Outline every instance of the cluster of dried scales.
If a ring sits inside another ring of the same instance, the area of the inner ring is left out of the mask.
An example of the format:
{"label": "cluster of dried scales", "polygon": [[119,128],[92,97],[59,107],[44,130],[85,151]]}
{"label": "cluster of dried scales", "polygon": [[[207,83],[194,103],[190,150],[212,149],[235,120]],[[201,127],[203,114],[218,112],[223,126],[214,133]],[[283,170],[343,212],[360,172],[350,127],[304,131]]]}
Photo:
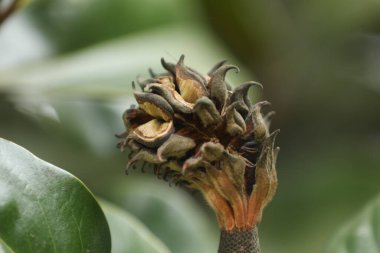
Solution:
{"label": "cluster of dried scales", "polygon": [[224,61],[218,63],[204,76],[184,64],[183,54],[176,65],[161,59],[162,65],[168,73],[157,74],[150,70],[151,78],[146,80],[137,80],[142,91],[137,91],[133,82],[134,95],[138,103],[138,107],[133,106],[124,113],[123,118],[127,130],[117,137],[121,139],[118,145],[122,151],[127,147],[132,151],[128,166],[134,166],[137,161],[153,164],[155,173],[171,181],[183,183],[187,187],[200,190],[216,214],[221,230],[226,231],[253,229],[260,221],[263,209],[271,200],[276,190],[277,180],[275,165],[279,148],[274,147],[275,138],[279,130],[269,133],[270,118],[274,112],[263,115],[261,111],[262,106],[269,105],[267,101],[252,104],[248,96],[249,87],[261,84],[254,82],[247,82],[232,90],[230,86],[225,80],[226,73],[233,69],[239,71],[238,66],[226,65]]}

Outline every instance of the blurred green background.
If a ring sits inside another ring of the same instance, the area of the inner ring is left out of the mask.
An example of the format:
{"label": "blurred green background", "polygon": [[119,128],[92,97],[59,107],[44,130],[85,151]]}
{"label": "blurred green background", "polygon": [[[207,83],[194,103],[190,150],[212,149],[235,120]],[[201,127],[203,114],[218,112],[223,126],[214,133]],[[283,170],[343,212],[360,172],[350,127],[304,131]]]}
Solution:
{"label": "blurred green background", "polygon": [[277,113],[271,129],[282,129],[277,143],[281,148],[278,164],[279,186],[277,194],[266,210],[260,230],[262,248],[265,253],[320,252],[339,227],[351,219],[370,200],[380,191],[380,1],[329,0],[315,1],[277,0],[232,1],[150,0],[34,0],[4,23],[0,28],[0,136],[21,145],[45,160],[71,172],[84,181],[95,194],[122,207],[137,217],[175,253],[216,252],[219,234],[215,219],[202,197],[156,179],[152,174],[135,171],[124,177],[127,153],[121,154],[115,147],[117,140],[112,136],[123,131],[122,112],[133,103],[130,83],[139,74],[146,77],[148,67],[161,72],[159,61],[161,56],[170,61],[176,61],[182,53],[186,53],[188,65],[205,72],[217,61],[223,59],[240,66],[242,71],[237,75],[231,73],[228,77],[235,85],[251,79],[264,83],[264,91],[252,90],[255,100],[268,99]]}

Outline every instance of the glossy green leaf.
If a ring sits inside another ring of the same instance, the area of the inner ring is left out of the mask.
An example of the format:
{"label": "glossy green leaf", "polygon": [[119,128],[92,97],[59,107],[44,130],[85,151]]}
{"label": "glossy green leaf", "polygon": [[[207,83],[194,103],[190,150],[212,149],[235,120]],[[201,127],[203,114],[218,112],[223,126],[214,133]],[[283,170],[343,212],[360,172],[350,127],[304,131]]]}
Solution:
{"label": "glossy green leaf", "polygon": [[364,210],[347,225],[339,231],[339,232],[333,239],[329,245],[323,253],[380,253],[380,194],[376,199],[369,204]]}
{"label": "glossy green leaf", "polygon": [[98,252],[105,253],[110,252],[111,242],[109,229],[104,215],[98,203],[90,192],[82,182],[67,172],[48,163],[38,158],[23,148],[7,140],[0,138],[0,241],[4,251],[25,253],[46,252],[60,252],[64,253],[89,252],[93,253]]}
{"label": "glossy green leaf", "polygon": [[103,210],[106,216],[111,231],[112,245],[112,253],[138,252],[139,253],[170,253],[169,249],[154,235],[152,233],[149,229],[132,215],[125,211],[105,201],[101,201],[100,203]]}

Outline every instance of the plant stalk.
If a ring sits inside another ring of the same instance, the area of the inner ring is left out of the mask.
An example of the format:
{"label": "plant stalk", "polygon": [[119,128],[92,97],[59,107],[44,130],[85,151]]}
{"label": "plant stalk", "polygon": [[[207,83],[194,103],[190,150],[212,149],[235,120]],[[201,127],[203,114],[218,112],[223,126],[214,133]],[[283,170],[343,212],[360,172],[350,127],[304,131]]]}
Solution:
{"label": "plant stalk", "polygon": [[258,229],[255,226],[254,228],[241,230],[235,229],[230,231],[222,230],[221,232],[218,253],[261,253],[259,241]]}

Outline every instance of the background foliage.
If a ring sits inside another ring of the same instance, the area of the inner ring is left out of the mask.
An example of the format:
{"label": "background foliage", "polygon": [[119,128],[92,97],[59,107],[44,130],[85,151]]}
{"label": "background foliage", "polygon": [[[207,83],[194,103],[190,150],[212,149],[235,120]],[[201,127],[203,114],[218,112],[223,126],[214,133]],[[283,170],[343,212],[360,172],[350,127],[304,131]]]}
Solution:
{"label": "background foliage", "polygon": [[224,58],[242,68],[241,74],[228,76],[235,84],[252,79],[263,83],[265,90],[252,92],[253,97],[270,100],[277,113],[272,128],[280,128],[282,132],[278,139],[281,150],[278,163],[279,183],[278,193],[267,209],[260,229],[263,252],[320,252],[335,232],[380,191],[379,179],[380,175],[380,120],[378,113],[380,106],[380,2],[371,0],[357,1],[328,0],[316,1],[275,0],[239,1],[142,0],[138,1],[112,0],[108,1],[94,0],[34,0],[28,6],[11,17],[0,29],[0,136],[26,148],[43,159],[67,170],[81,179],[97,195],[120,206],[138,218],[174,252],[196,252],[216,252],[218,232],[215,220],[200,196],[191,194],[176,187],[169,188],[164,182],[154,179],[150,173],[142,174],[137,171],[123,177],[127,156],[116,149],[113,134],[124,131],[120,115],[132,103],[130,82],[139,74],[147,76],[147,66],[161,71],[159,63],[160,56],[174,62],[184,52],[189,64],[205,72],[215,62]]}

